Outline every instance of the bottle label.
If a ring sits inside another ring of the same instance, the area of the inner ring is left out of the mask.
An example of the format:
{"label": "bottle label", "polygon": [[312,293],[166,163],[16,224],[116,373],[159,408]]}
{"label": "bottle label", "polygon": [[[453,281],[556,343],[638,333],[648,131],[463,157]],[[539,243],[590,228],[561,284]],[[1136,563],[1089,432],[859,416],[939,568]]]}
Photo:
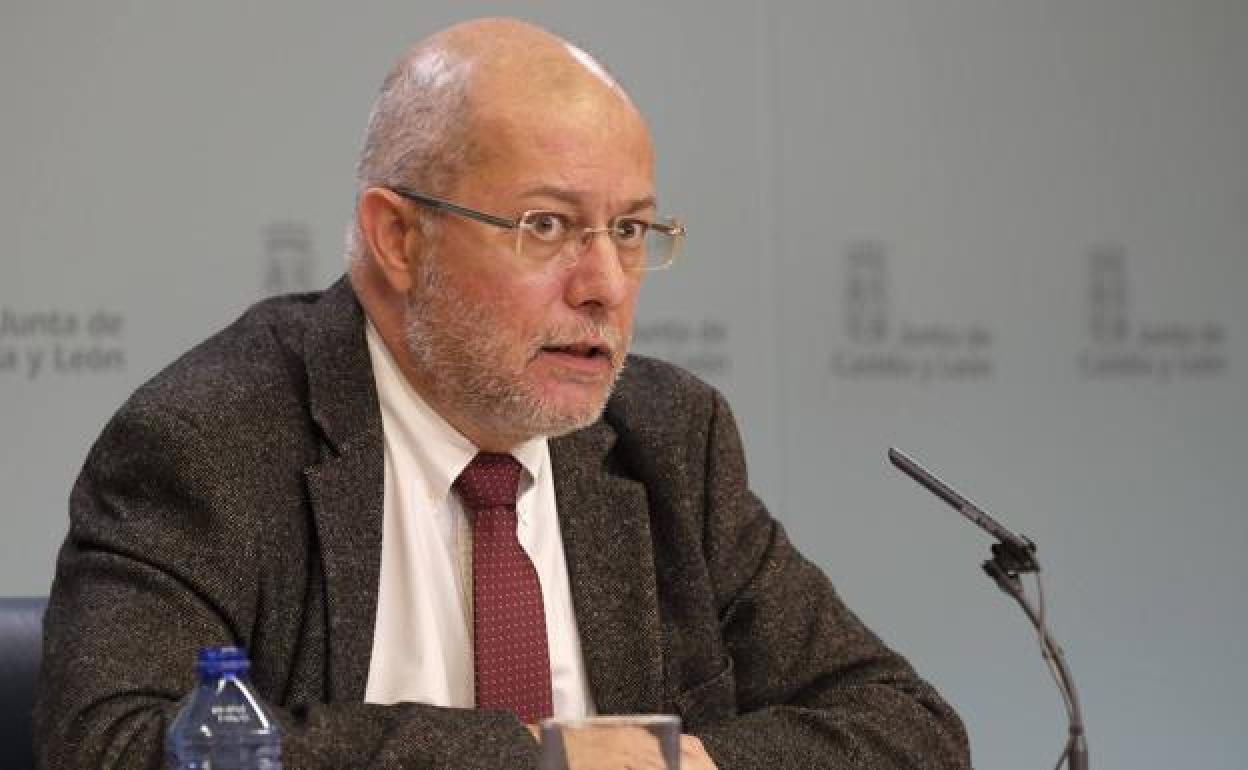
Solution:
{"label": "bottle label", "polygon": [[240,724],[252,721],[252,716],[245,704],[214,704],[211,708],[211,712],[216,721],[220,723]]}

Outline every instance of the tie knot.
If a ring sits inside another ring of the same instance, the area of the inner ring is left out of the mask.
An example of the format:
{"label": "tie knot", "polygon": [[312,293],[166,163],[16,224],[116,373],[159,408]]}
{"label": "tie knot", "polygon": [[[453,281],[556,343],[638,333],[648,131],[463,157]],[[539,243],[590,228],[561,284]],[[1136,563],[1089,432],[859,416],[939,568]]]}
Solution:
{"label": "tie knot", "polygon": [[503,507],[514,509],[522,466],[512,455],[481,452],[466,466],[453,485],[467,508],[473,513],[485,509]]}

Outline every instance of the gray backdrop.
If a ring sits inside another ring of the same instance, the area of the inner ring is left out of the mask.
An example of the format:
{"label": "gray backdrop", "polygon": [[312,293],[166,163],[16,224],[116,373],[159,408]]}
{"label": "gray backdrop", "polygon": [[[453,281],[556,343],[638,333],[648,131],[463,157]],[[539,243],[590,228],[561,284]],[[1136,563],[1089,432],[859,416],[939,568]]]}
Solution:
{"label": "gray backdrop", "polygon": [[1065,734],[1060,705],[1021,613],[978,572],[989,541],[884,463],[885,447],[899,444],[1042,546],[1051,620],[1082,686],[1094,768],[1241,768],[1245,663],[1248,513],[1245,291],[1248,286],[1248,5],[1240,0],[871,0],[753,6],[742,2],[453,4],[118,0],[108,3],[8,1],[0,13],[0,473],[6,528],[0,551],[0,594],[45,594],[65,522],[66,493],[100,425],[137,384],[262,295],[325,285],[341,272],[341,236],[352,206],[351,169],[368,108],[382,74],[405,45],[448,22],[488,12],[520,13],[598,52],[633,92],[655,129],[663,208],[684,215],[692,232],[683,264],[644,287],[636,348],[684,363],[727,392],[739,414],[758,491],[864,618],[937,684],[967,719],[979,768],[1050,768]]}

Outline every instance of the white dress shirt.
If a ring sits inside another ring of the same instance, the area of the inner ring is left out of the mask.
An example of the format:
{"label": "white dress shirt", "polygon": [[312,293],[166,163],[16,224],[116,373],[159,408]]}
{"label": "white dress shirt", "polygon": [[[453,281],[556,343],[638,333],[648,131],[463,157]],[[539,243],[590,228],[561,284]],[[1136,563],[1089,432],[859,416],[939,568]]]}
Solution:
{"label": "white dress shirt", "polygon": [[[367,327],[367,341],[381,408],[384,439],[384,519],[378,604],[365,698],[370,703],[418,702],[440,706],[469,708],[474,706],[472,611],[471,525],[451,485],[479,450],[435,412],[411,387],[370,322]],[[559,718],[582,718],[595,713],[582,656],[557,513],[548,443],[539,437],[514,448],[511,452],[523,467],[517,502],[517,537],[537,570],[542,592],[548,640],[554,713]]]}

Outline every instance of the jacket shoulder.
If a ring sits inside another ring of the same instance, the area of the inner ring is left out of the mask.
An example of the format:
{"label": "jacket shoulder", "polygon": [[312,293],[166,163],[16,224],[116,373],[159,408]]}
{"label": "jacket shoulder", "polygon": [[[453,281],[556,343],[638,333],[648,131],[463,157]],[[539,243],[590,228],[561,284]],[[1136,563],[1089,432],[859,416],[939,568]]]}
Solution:
{"label": "jacket shoulder", "polygon": [[[331,291],[278,296],[257,302],[225,328],[202,341],[139,387],[120,412],[155,412],[173,415],[202,429],[217,424],[233,426],[267,422],[306,399],[308,349],[315,335],[321,334],[334,313],[326,308],[335,301]],[[360,342],[363,346],[363,323],[359,322]]]}
{"label": "jacket shoulder", "polygon": [[[315,431],[309,407],[310,350],[318,346],[333,318],[341,330],[350,317],[332,308],[331,291],[276,297],[256,303],[230,325],[201,342],[139,387],[114,415],[93,449],[93,456],[106,447],[126,446],[129,438],[139,435],[162,436],[180,446],[192,439],[217,461],[235,469],[245,464],[268,464],[293,455],[304,461],[315,451]],[[360,345],[364,345],[362,321],[359,321]]]}
{"label": "jacket shoulder", "polygon": [[245,400],[275,380],[285,379],[289,376],[288,357],[298,352],[307,322],[307,309],[315,300],[316,295],[294,295],[269,299],[256,303],[229,325],[196,345],[158,373],[136,391],[131,401],[133,405],[155,401],[176,403],[193,412],[196,406],[212,401],[218,409],[223,401]]}

